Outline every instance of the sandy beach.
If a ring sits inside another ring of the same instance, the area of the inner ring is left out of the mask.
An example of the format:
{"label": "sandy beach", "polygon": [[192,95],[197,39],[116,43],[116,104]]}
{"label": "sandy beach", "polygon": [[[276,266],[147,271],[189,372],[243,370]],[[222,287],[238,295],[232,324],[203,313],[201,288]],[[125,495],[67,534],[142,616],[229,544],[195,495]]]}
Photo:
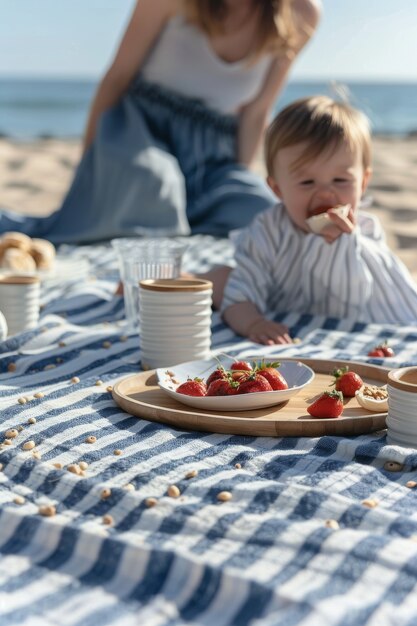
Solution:
{"label": "sandy beach", "polygon": [[[7,139],[0,139],[0,206],[31,215],[47,215],[59,207],[72,178],[81,150],[80,142],[75,140],[43,139],[28,143],[17,142]],[[402,139],[378,137],[374,141],[374,173],[368,192],[373,201],[369,210],[375,213],[383,223],[389,245],[405,263],[417,282],[417,138]],[[259,161],[257,168],[262,172],[262,163]]]}

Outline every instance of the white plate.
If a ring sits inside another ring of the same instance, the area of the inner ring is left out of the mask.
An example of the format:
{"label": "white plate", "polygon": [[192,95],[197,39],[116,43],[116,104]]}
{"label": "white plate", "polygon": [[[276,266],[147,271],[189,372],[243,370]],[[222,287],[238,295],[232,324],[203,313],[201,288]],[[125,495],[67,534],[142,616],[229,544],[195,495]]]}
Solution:
{"label": "white plate", "polygon": [[85,258],[61,258],[57,257],[54,262],[53,267],[49,270],[40,270],[37,272],[42,282],[47,282],[76,281],[84,279],[88,275],[90,268],[89,261]]}
{"label": "white plate", "polygon": [[53,266],[48,270],[37,270],[33,272],[21,272],[4,268],[0,268],[1,274],[8,275],[34,275],[39,277],[42,283],[51,283],[67,281],[71,280],[76,281],[85,279],[88,275],[90,270],[90,262],[85,258],[61,258],[57,257],[54,261]]}
{"label": "white plate", "polygon": [[[188,362],[166,368],[160,368],[156,370],[159,385],[166,393],[179,402],[199,409],[206,410],[236,411],[257,409],[276,405],[286,401],[297,394],[301,389],[313,381],[315,375],[312,369],[297,361],[281,360],[279,370],[286,380],[289,386],[288,390],[261,392],[229,396],[213,396],[197,397],[184,395],[174,391],[179,384],[174,384],[167,371],[171,372],[174,378],[182,383],[188,379],[198,377],[207,379],[211,372],[219,366],[219,361],[228,370],[235,359],[225,357],[219,359],[212,359]],[[257,356],[252,358],[244,358],[249,362],[262,360],[262,357]],[[264,361],[271,361],[272,357],[266,357]]]}

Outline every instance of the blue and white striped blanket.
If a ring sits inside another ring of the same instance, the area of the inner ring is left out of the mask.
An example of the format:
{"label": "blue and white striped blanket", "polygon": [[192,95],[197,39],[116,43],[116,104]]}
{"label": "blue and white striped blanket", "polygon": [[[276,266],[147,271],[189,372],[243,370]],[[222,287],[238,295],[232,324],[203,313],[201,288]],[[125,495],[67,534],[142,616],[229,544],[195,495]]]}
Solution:
{"label": "blue and white striped blanket", "polygon": [[[0,343],[0,405],[3,435],[9,428],[24,429],[0,450],[0,625],[75,626],[169,626],[203,624],[213,626],[328,626],[411,626],[417,623],[417,490],[405,485],[417,479],[417,451],[387,445],[384,432],[356,437],[287,438],[277,439],[185,432],[129,416],[116,406],[106,387],[140,369],[140,339],[122,332],[123,302],[114,293],[117,276],[115,257],[107,246],[72,250],[72,258],[87,256],[91,263],[90,279],[65,283],[45,283],[40,327]],[[282,318],[303,343],[287,347],[264,348],[237,337],[214,314],[213,348],[243,357],[255,353],[366,361],[393,367],[417,363],[417,328],[366,325],[290,313]],[[185,260],[185,270],[196,271],[231,258],[228,242],[194,236]],[[370,347],[387,338],[397,355],[386,362],[366,357]],[[66,471],[68,464],[89,463],[83,476]],[[41,505],[54,505],[57,515],[48,518],[39,514]],[[181,491],[180,498],[167,497],[167,488],[174,483]],[[225,490],[234,494],[231,501],[219,502],[216,495]],[[28,441],[36,443],[35,452],[21,448]],[[156,507],[145,506],[148,497],[157,498]],[[193,479],[184,478],[191,469],[199,472]],[[107,514],[114,520],[111,526],[102,522]],[[97,438],[94,444],[84,442],[89,435]],[[369,499],[374,508],[362,504]]]}

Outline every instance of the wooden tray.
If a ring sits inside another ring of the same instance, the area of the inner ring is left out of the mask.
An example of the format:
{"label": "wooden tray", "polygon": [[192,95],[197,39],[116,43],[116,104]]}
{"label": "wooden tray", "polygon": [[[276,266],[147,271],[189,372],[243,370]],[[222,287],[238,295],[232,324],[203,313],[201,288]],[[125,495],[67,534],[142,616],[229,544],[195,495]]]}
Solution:
{"label": "wooden tray", "polygon": [[283,404],[257,410],[216,413],[198,410],[175,401],[158,387],[155,371],[149,371],[130,376],[120,381],[114,386],[112,394],[115,401],[122,409],[135,416],[187,430],[256,436],[290,436],[353,435],[367,433],[385,428],[386,413],[373,413],[362,408],[357,402],[355,398],[345,399],[345,407],[341,417],[333,419],[314,419],[307,413],[306,406],[315,400],[323,391],[329,390],[333,377],[328,373],[337,367],[346,366],[360,375],[365,383],[381,385],[386,384],[388,377],[388,369],[366,364],[344,361],[294,358],[289,360],[299,361],[311,367],[316,373],[315,380],[298,394]]}

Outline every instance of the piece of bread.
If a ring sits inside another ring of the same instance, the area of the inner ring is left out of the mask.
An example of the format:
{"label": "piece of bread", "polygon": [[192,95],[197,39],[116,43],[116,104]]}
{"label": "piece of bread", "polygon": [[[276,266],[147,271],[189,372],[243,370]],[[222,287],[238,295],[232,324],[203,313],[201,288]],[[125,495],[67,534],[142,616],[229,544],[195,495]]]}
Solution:
{"label": "piece of bread", "polygon": [[30,273],[35,272],[37,268],[35,261],[31,255],[27,252],[18,248],[12,247],[8,247],[5,251],[2,257],[1,266],[2,268],[14,271],[20,273]]}
{"label": "piece of bread", "polygon": [[43,270],[48,270],[52,268],[55,258],[56,253],[54,245],[46,239],[33,238],[31,242],[31,247],[29,251],[35,262],[38,269]]}
{"label": "piece of bread", "polygon": [[28,236],[22,233],[10,231],[3,234],[0,240],[1,244],[7,248],[17,248],[26,252],[30,251],[31,243],[31,238]]}
{"label": "piece of bread", "polygon": [[[321,212],[306,219],[306,222],[310,229],[314,233],[319,234],[328,226],[332,223],[327,213],[328,212]],[[333,212],[345,218],[349,215],[350,205],[344,205],[333,208]]]}
{"label": "piece of bread", "polygon": [[2,260],[5,250],[6,252],[7,246],[6,244],[2,242],[2,241],[0,237],[0,268],[1,266]]}

